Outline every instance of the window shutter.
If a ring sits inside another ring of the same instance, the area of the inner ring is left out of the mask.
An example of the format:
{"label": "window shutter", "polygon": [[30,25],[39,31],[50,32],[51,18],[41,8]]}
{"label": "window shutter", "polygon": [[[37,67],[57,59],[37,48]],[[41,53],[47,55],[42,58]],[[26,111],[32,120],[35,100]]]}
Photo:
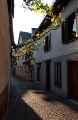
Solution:
{"label": "window shutter", "polygon": [[76,11],[76,37],[78,37],[78,8]]}
{"label": "window shutter", "polygon": [[62,24],[62,44],[65,44],[66,43],[66,39],[65,34],[66,36],[65,31],[65,21],[63,21]]}
{"label": "window shutter", "polygon": [[64,35],[65,32],[65,28],[64,30],[65,25],[64,27],[64,20],[62,23],[62,44],[66,43],[65,42],[65,33]]}
{"label": "window shutter", "polygon": [[46,52],[46,40],[45,38],[44,45],[44,52]]}
{"label": "window shutter", "polygon": [[51,49],[51,32],[48,36],[48,47],[50,51]]}

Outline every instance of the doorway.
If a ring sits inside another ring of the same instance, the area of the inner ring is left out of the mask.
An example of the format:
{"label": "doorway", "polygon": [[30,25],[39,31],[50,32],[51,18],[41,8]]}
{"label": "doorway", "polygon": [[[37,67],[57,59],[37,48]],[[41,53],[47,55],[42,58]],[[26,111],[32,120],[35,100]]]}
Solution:
{"label": "doorway", "polygon": [[50,90],[50,62],[46,62],[46,89],[49,90]]}
{"label": "doorway", "polygon": [[40,82],[40,75],[41,67],[41,63],[37,63],[37,81]]}
{"label": "doorway", "polygon": [[31,68],[31,79],[34,79],[34,68]]}
{"label": "doorway", "polygon": [[69,98],[74,100],[78,102],[78,61],[69,61],[68,64],[68,96]]}

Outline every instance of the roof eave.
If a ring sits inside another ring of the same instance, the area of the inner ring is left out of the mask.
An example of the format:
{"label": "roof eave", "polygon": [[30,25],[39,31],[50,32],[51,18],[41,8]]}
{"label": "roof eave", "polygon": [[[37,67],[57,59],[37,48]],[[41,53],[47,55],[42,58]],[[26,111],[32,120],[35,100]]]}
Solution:
{"label": "roof eave", "polygon": [[[59,14],[59,11],[60,13],[63,8],[64,7],[72,0],[57,0],[54,4],[54,8],[53,13],[57,15]],[[36,31],[35,34],[39,33],[37,32],[42,32],[42,30],[44,30],[51,24],[51,20],[46,18],[47,17],[49,16],[47,14],[41,23],[39,27]],[[61,7],[58,7],[59,6]],[[45,21],[46,21],[46,22],[45,23]]]}

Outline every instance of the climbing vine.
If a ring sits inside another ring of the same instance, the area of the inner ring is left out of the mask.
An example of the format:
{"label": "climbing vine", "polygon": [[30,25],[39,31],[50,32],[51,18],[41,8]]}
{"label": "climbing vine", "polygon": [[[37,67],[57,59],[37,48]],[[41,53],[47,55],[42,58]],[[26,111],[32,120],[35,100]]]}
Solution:
{"label": "climbing vine", "polygon": [[[19,56],[20,54],[33,53],[33,51],[37,49],[40,45],[41,44],[39,39],[44,35],[51,30],[53,30],[57,29],[60,23],[60,22],[64,21],[62,19],[62,12],[64,8],[61,10],[62,11],[58,13],[60,14],[56,15],[54,12],[54,5],[43,4],[45,3],[41,0],[22,0],[24,1],[23,6],[24,8],[28,8],[29,9],[39,13],[46,14],[46,18],[44,22],[45,25],[46,23],[46,19],[50,21],[51,21],[52,25],[52,28],[48,29],[44,29],[40,32],[39,30],[35,35],[34,37],[32,34],[32,38],[28,40],[24,40],[26,41],[22,44],[24,45],[19,46],[18,44],[15,48],[15,51],[13,53],[14,56]],[[56,6],[59,7],[61,6]]]}

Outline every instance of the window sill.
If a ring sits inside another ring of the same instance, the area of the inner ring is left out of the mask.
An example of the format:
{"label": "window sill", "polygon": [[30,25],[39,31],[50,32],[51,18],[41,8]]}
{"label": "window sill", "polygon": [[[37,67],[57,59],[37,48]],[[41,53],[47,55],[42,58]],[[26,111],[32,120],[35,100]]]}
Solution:
{"label": "window sill", "polygon": [[44,53],[47,53],[51,51],[52,50],[47,50],[49,51],[44,51]]}
{"label": "window sill", "polygon": [[67,42],[67,44],[71,42],[73,42],[77,40],[78,38],[78,37],[75,38]]}
{"label": "window sill", "polygon": [[78,37],[77,37],[73,39],[64,43],[61,44],[68,44],[77,40],[78,40]]}

